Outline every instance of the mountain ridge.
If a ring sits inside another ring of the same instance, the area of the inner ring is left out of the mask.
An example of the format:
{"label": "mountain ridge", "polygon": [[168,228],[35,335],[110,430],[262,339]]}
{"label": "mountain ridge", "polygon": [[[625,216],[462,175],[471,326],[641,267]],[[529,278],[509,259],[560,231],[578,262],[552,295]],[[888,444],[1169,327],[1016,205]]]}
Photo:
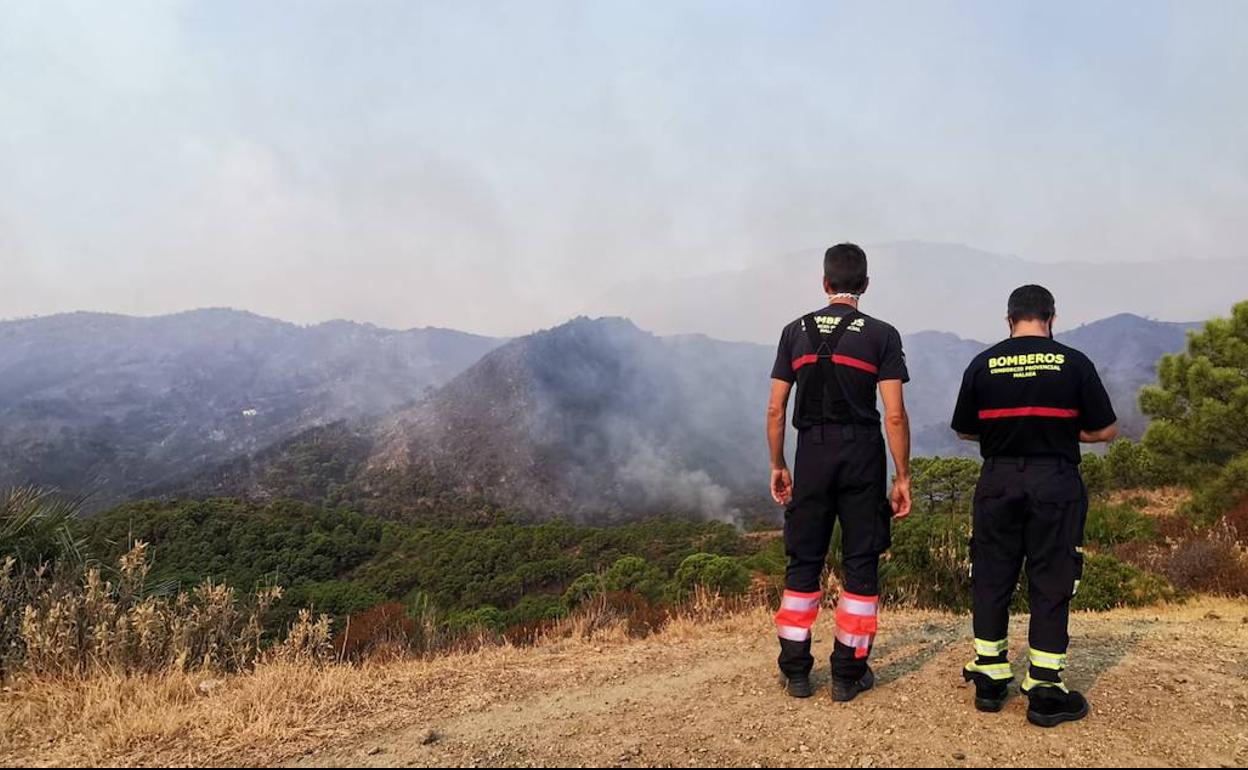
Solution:
{"label": "mountain ridge", "polygon": [[[658,335],[624,317],[582,317],[513,340],[497,340],[445,330],[391,330],[345,321],[302,326],[239,311],[211,309],[153,318],[68,314],[0,326],[0,486],[31,481],[97,495],[97,508],[140,495],[181,493],[361,499],[380,511],[388,506],[430,517],[441,506],[479,511],[502,505],[540,515],[627,517],[641,509],[678,510],[727,519],[769,507],[753,478],[763,453],[763,412],[774,345],[723,341],[702,333]],[[1181,348],[1191,326],[1121,314],[1059,334],[1059,339],[1083,348],[1100,366],[1130,436],[1144,428],[1133,394],[1152,378],[1157,357]],[[965,363],[989,345],[947,332],[927,331],[904,336],[912,377],[907,393],[917,454],[972,454],[975,449],[948,432],[947,421]]]}
{"label": "mountain ridge", "polygon": [[[763,412],[774,351],[770,346],[719,341],[699,334],[662,336],[641,329],[627,318],[578,319],[520,338],[489,352],[427,399],[364,424],[341,427],[337,441],[354,448],[352,471],[331,480],[351,501],[381,515],[421,519],[443,516],[444,510],[512,509],[533,517],[626,518],[658,512],[690,513],[733,521],[774,513],[756,477],[765,451]],[[917,454],[974,454],[975,445],[959,441],[947,425],[965,365],[989,345],[942,332],[925,332],[905,337],[912,377],[907,393]],[[1132,315],[1070,331],[1101,350],[1125,350],[1122,335],[1161,336],[1151,347],[1168,353],[1181,347],[1187,325],[1158,323]],[[1128,432],[1140,431],[1133,393],[1153,376],[1153,362],[1125,369],[1111,359],[1105,375]],[[248,470],[244,495],[275,496],[301,487],[292,465],[278,452],[278,465]],[[311,447],[292,441],[287,456],[317,455],[326,435],[317,434]],[[201,494],[238,491],[219,481]]]}

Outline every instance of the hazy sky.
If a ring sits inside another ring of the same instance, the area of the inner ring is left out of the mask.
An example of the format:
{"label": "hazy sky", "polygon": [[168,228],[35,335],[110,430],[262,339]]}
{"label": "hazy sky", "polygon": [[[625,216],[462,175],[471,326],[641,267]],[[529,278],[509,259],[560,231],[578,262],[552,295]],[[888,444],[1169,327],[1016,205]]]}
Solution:
{"label": "hazy sky", "polygon": [[1248,259],[1248,2],[907,3],[691,2],[233,2],[0,0],[0,318],[84,308],[146,314],[203,306],[233,306],[304,322],[344,316],[393,326],[438,325],[510,334],[561,320],[619,282],[650,273],[691,274],[740,266],[835,239],[955,241],[1039,260]]}

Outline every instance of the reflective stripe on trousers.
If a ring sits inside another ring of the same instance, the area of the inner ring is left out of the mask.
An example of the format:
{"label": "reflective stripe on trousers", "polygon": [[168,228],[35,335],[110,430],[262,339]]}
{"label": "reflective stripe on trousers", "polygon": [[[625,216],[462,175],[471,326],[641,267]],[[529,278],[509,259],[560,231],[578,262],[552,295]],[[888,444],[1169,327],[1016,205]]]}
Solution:
{"label": "reflective stripe on trousers", "polygon": [[878,629],[878,596],[864,596],[843,592],[836,609],[836,638],[841,644],[855,649],[855,658],[862,659],[868,656]]}
{"label": "reflective stripe on trousers", "polygon": [[1050,653],[1032,648],[1030,651],[1030,662],[1034,667],[1057,671],[1061,671],[1065,669],[1067,661],[1067,656],[1063,653]]}
{"label": "reflective stripe on trousers", "polygon": [[786,590],[783,595],[780,608],[775,617],[778,635],[782,639],[797,642],[805,642],[811,638],[811,630],[817,618],[822,600],[822,592],[806,593]]}
{"label": "reflective stripe on trousers", "polygon": [[1012,680],[1013,676],[1010,663],[981,664],[973,661],[965,666],[965,670],[969,672],[982,674],[995,681],[1005,681]]}
{"label": "reflective stripe on trousers", "polygon": [[1004,639],[993,641],[976,638],[975,643],[976,654],[983,657],[994,657],[1005,654],[1008,649],[1008,640]]}

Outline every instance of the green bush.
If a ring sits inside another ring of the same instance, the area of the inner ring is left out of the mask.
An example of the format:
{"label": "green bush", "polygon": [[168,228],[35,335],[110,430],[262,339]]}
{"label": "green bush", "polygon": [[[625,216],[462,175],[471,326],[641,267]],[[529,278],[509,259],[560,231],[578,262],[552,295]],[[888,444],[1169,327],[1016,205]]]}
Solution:
{"label": "green bush", "polygon": [[1110,484],[1117,489],[1153,488],[1174,482],[1176,478],[1175,474],[1169,470],[1167,464],[1158,457],[1146,444],[1120,439],[1111,443],[1105,458],[1106,470]]}
{"label": "green bush", "polygon": [[601,594],[604,588],[602,579],[599,575],[592,573],[586,573],[577,578],[564,593],[563,597],[564,605],[571,609],[575,608]]}
{"label": "green bush", "polygon": [[1157,524],[1153,519],[1128,505],[1108,505],[1094,502],[1089,509],[1085,532],[1085,540],[1104,549],[1127,542],[1155,542],[1158,536]]}
{"label": "green bush", "polygon": [[917,511],[923,513],[945,512],[950,513],[969,513],[974,492],[980,473],[981,461],[957,457],[926,457],[915,459],[912,464],[912,495]]}
{"label": "green bush", "polygon": [[1203,525],[1211,525],[1228,512],[1248,501],[1248,452],[1234,459],[1209,480],[1199,486],[1194,496],[1184,507],[1182,512],[1196,523]]}
{"label": "green bush", "polygon": [[447,617],[447,625],[450,630],[457,633],[474,632],[480,632],[501,633],[507,627],[504,612],[495,607],[486,605],[470,610],[452,613]]}
{"label": "green bush", "polygon": [[327,581],[323,582],[303,584],[287,592],[285,597],[287,605],[300,608],[306,607],[318,613],[324,613],[339,621],[348,615],[364,611],[385,603],[387,599],[384,595],[347,581]]}
{"label": "green bush", "polygon": [[883,596],[889,601],[915,606],[968,610],[971,606],[970,562],[969,544],[971,523],[970,516],[916,513],[894,524],[891,556],[881,564],[881,586]]}
{"label": "green bush", "polygon": [[502,622],[503,629],[529,625],[540,622],[556,620],[566,615],[567,611],[560,597],[544,594],[535,594],[526,596],[513,608],[503,613]]}
{"label": "green bush", "polygon": [[637,556],[625,556],[616,561],[603,575],[603,587],[609,591],[620,591],[637,593],[653,603],[661,602],[668,593],[669,589],[662,571]]}
{"label": "green bush", "polygon": [[1081,473],[1090,496],[1098,496],[1110,491],[1113,487],[1110,480],[1108,467],[1105,458],[1098,454],[1092,453],[1085,453],[1082,458]]}
{"label": "green bush", "polygon": [[1102,611],[1123,607],[1135,607],[1144,606],[1175,598],[1174,589],[1161,577],[1145,571],[1105,554],[1088,553],[1085,557],[1083,578],[1072,604],[1072,609]]}
{"label": "green bush", "polygon": [[749,571],[762,574],[771,577],[783,577],[786,571],[787,561],[783,539],[776,538],[769,541],[755,553],[743,558],[741,563]]}
{"label": "green bush", "polygon": [[748,589],[750,582],[750,574],[735,558],[706,553],[699,553],[686,558],[677,570],[675,578],[678,589],[685,595],[700,587],[723,596],[733,596],[742,594]]}

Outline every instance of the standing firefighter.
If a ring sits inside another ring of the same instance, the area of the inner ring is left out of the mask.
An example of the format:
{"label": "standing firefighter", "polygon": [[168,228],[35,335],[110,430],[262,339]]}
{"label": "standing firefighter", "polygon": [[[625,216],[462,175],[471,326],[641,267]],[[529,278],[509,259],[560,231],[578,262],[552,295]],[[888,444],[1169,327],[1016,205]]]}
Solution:
{"label": "standing firefighter", "polygon": [[1008,304],[1009,338],[976,357],[965,373],[951,426],[962,438],[979,441],[984,462],[975,496],[972,545],[975,659],[965,667],[964,678],[976,684],[976,708],[990,712],[1001,711],[1012,674],[1007,658],[1009,609],[1022,566],[1026,565],[1030,608],[1029,669],[1021,690],[1029,697],[1028,719],[1045,728],[1085,717],[1090,709],[1084,696],[1067,688],[1061,676],[1067,660],[1069,608],[1082,574],[1084,529],[1088,505],[1087,494],[1079,471],[1080,443],[1107,442],[1116,436],[1115,412],[1093,364],[1084,354],[1051,339],[1056,305],[1052,294],[1040,286],[1024,286],[1011,293]]}
{"label": "standing firefighter", "polygon": [[[776,502],[786,506],[784,534],[788,565],[782,606],[776,617],[781,649],[779,664],[790,695],[801,698],[811,696],[811,631],[822,603],[821,582],[835,522],[841,523],[845,585],[836,610],[836,639],[832,662],[833,697],[848,702],[875,684],[867,661],[878,626],[878,559],[890,543],[891,517],[908,515],[910,508],[909,467],[909,425],[903,402],[903,385],[908,376],[899,334],[893,327],[858,311],[859,298],[868,287],[867,260],[862,248],[848,243],[828,248],[824,258],[824,288],[830,304],[786,326],[780,339],[768,411],[768,436],[771,454],[771,493]],[[785,418],[792,384],[798,384],[793,423],[798,433],[795,473],[791,476],[785,460]],[[890,496],[885,451],[875,393],[877,385],[884,403],[888,441],[897,471]]]}

